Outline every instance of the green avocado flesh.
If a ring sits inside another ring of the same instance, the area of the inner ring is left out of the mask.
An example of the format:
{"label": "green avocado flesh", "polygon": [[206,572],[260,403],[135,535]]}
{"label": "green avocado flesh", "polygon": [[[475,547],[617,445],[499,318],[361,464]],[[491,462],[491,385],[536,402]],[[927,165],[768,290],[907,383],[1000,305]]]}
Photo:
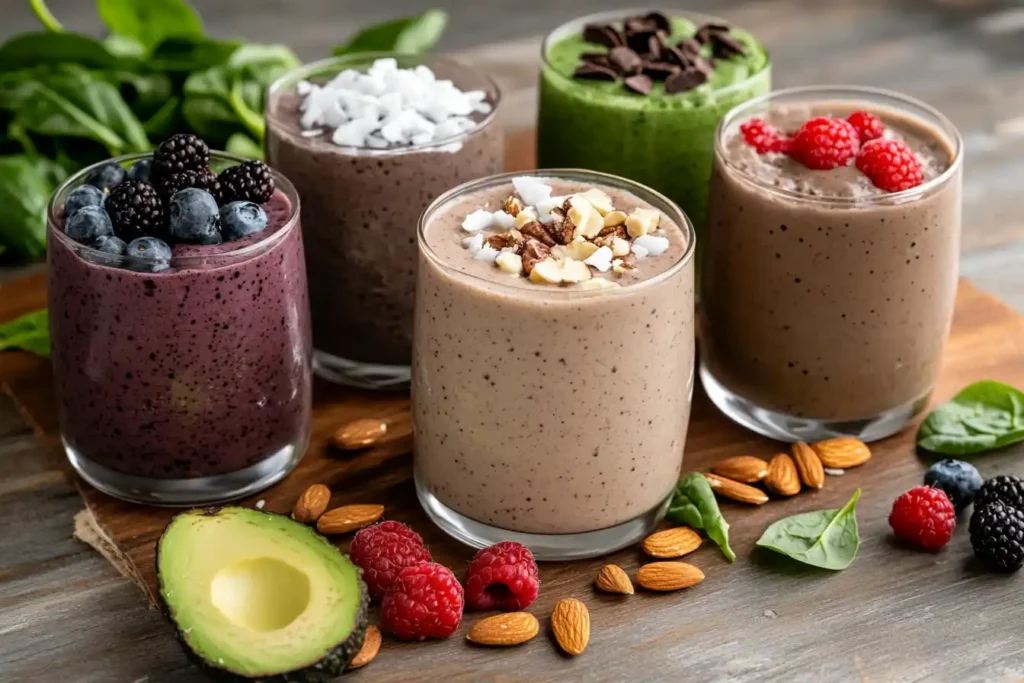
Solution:
{"label": "green avocado flesh", "polygon": [[184,644],[206,665],[235,679],[268,678],[288,673],[287,680],[324,680],[340,674],[361,646],[366,630],[366,589],[359,571],[348,557],[313,530],[282,515],[237,506],[218,509],[193,510],[177,515],[167,527],[157,546],[157,566],[161,599]]}

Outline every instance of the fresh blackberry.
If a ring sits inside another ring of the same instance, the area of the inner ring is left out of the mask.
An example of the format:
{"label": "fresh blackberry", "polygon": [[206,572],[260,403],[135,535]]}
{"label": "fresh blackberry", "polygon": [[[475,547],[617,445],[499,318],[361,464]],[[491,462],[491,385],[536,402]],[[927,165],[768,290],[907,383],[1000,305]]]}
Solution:
{"label": "fresh blackberry", "polygon": [[1024,482],[1019,477],[1010,475],[999,475],[985,481],[977,493],[974,501],[976,509],[989,503],[1000,502],[1018,509],[1024,512]]}
{"label": "fresh blackberry", "polygon": [[220,192],[220,184],[217,175],[208,167],[196,170],[190,170],[163,177],[158,187],[163,198],[166,202],[176,193],[182,189],[191,188],[201,189],[208,192],[216,197]]}
{"label": "fresh blackberry", "polygon": [[218,177],[221,185],[219,199],[222,205],[236,201],[249,201],[261,204],[269,201],[273,194],[275,188],[270,169],[262,161],[254,160],[223,170]]}
{"label": "fresh blackberry", "polygon": [[189,170],[199,170],[209,166],[209,149],[206,143],[196,135],[188,133],[180,133],[172,136],[163,142],[156,148],[153,158],[153,167],[158,177],[167,176]]}
{"label": "fresh blackberry", "polygon": [[970,521],[970,537],[975,556],[990,569],[1005,572],[1016,572],[1024,563],[1024,512],[1001,502],[992,502],[985,505],[976,505]]}
{"label": "fresh blackberry", "polygon": [[124,180],[112,190],[105,203],[105,208],[111,218],[116,236],[127,242],[140,237],[164,234],[166,222],[164,204],[156,190],[147,183],[135,180]]}

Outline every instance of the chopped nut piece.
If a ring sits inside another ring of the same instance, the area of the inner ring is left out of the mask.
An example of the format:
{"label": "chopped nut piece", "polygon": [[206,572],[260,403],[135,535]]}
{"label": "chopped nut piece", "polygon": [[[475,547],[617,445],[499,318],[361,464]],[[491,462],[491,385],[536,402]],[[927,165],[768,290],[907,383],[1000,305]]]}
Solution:
{"label": "chopped nut piece", "polygon": [[580,284],[580,288],[589,290],[604,289],[612,289],[621,287],[621,284],[598,277],[595,277],[590,280],[584,282]]}
{"label": "chopped nut piece", "polygon": [[566,246],[560,245],[556,245],[551,248],[551,256],[557,260],[563,260],[570,257]]}
{"label": "chopped nut piece", "polygon": [[528,239],[525,243],[521,254],[523,269],[526,274],[530,275],[536,263],[550,256],[550,250],[547,246],[535,239]]}
{"label": "chopped nut piece", "polygon": [[575,228],[574,233],[574,237],[584,236],[588,237],[592,237],[597,234],[591,235],[585,234],[585,230],[587,230],[591,224],[591,217],[597,213],[591,204],[584,198],[579,195],[574,195],[567,200],[569,207],[566,213],[567,217],[572,223]]}
{"label": "chopped nut piece", "polygon": [[574,231],[574,227],[571,221],[567,220],[565,213],[560,207],[554,207],[550,213],[550,222],[546,227],[547,229],[560,244],[567,244],[573,239]]}
{"label": "chopped nut piece", "polygon": [[527,207],[523,209],[514,217],[515,221],[515,227],[519,228],[528,223],[538,221],[538,216],[535,210],[531,207]]}
{"label": "chopped nut piece", "polygon": [[627,231],[630,236],[636,238],[650,233],[657,229],[660,219],[660,213],[650,209],[637,208],[627,217],[626,224]]}
{"label": "chopped nut piece", "polygon": [[513,217],[517,216],[524,207],[520,199],[513,195],[507,198],[504,203],[504,211]]}
{"label": "chopped nut piece", "polygon": [[616,274],[621,276],[633,269],[633,265],[623,259],[615,259],[612,263],[612,271]]}
{"label": "chopped nut piece", "polygon": [[579,261],[584,261],[596,252],[600,246],[581,237],[572,240],[566,247],[568,257],[572,258]]}
{"label": "chopped nut piece", "polygon": [[567,259],[563,264],[562,281],[569,283],[577,283],[586,281],[591,279],[592,275],[588,266],[581,261],[573,259]]}
{"label": "chopped nut piece", "polygon": [[506,251],[499,254],[495,261],[496,265],[504,272],[518,275],[522,273],[523,269],[523,261],[521,256],[513,252]]}
{"label": "chopped nut piece", "polygon": [[600,234],[596,237],[592,239],[593,243],[600,247],[603,246],[611,246],[615,239],[618,238],[625,240],[627,236],[626,230],[622,225],[609,228],[603,228]]}
{"label": "chopped nut piece", "polygon": [[535,283],[554,284],[560,284],[563,280],[563,264],[549,257],[541,260],[534,264],[530,274],[530,280]]}
{"label": "chopped nut piece", "polygon": [[494,234],[487,237],[486,243],[491,247],[499,250],[509,248],[517,249],[523,243],[525,238],[521,232],[512,228],[508,232]]}
{"label": "chopped nut piece", "polygon": [[584,198],[603,216],[614,210],[614,206],[612,200],[604,191],[597,188],[593,188],[579,194]]}
{"label": "chopped nut piece", "polygon": [[[522,225],[519,229],[521,233],[527,238],[538,240],[546,246],[553,247],[556,243],[549,231],[540,223],[536,221],[532,221]],[[527,211],[525,211],[520,214],[521,215]]]}
{"label": "chopped nut piece", "polygon": [[626,223],[627,217],[625,213],[617,210],[614,210],[604,215],[604,227],[607,228],[623,225]]}
{"label": "chopped nut piece", "polygon": [[614,256],[621,257],[628,255],[630,253],[631,247],[629,241],[618,237],[614,237],[611,242],[610,247]]}

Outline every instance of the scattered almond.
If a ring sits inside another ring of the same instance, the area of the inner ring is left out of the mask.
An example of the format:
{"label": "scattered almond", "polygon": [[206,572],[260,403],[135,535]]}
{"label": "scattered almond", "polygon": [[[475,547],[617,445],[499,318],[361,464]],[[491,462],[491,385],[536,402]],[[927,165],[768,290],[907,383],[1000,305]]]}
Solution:
{"label": "scattered almond", "polygon": [[805,442],[797,442],[792,445],[792,455],[801,480],[806,487],[818,489],[823,487],[825,474],[821,460],[813,450]]}
{"label": "scattered almond", "polygon": [[539,633],[539,622],[533,615],[526,612],[512,612],[492,616],[483,619],[474,624],[467,635],[468,640],[477,644],[493,646],[510,646],[522,644],[534,638]]}
{"label": "scattered almond", "polygon": [[701,537],[697,532],[687,526],[680,526],[661,531],[653,534],[644,539],[642,546],[644,552],[653,557],[660,558],[676,558],[691,553],[701,545]]}
{"label": "scattered almond", "polygon": [[590,633],[590,616],[587,607],[579,600],[573,598],[561,599],[555,606],[550,621],[553,633],[558,644],[563,651],[570,655],[579,655],[584,651],[589,641]]}
{"label": "scattered almond", "polygon": [[331,495],[330,489],[326,485],[320,484],[314,484],[306,489],[294,505],[291,515],[294,520],[302,523],[311,524],[316,522],[325,511],[330,501]]}
{"label": "scattered almond", "polygon": [[811,446],[817,454],[825,467],[840,469],[847,469],[862,465],[870,459],[871,453],[867,445],[858,439],[851,437],[840,437],[815,443]]}
{"label": "scattered almond", "polygon": [[781,453],[776,455],[769,461],[767,474],[763,482],[766,488],[775,493],[785,496],[797,495],[801,489],[801,483],[796,466],[792,458],[787,453]]}
{"label": "scattered almond", "polygon": [[740,502],[759,505],[767,502],[769,498],[764,492],[756,488],[716,474],[704,474],[712,489],[717,493],[727,498]]}
{"label": "scattered almond", "polygon": [[634,594],[634,588],[627,574],[622,568],[617,565],[611,564],[606,564],[599,571],[595,579],[595,585],[599,590],[610,593],[629,595]]}
{"label": "scattered almond", "polygon": [[361,418],[342,426],[334,432],[331,438],[332,445],[343,450],[354,450],[369,447],[381,439],[387,433],[387,423],[380,419]]}
{"label": "scattered almond", "polygon": [[384,505],[362,504],[353,504],[339,507],[328,511],[321,515],[317,522],[317,531],[324,535],[333,535],[346,533],[369,525],[377,521],[382,515],[384,511]]}
{"label": "scattered almond", "polygon": [[373,625],[368,625],[363,644],[361,648],[348,666],[348,669],[355,669],[363,667],[375,658],[380,649],[382,641],[382,634],[378,627]]}
{"label": "scattered almond", "polygon": [[700,583],[705,577],[702,571],[693,565],[681,562],[655,562],[640,566],[637,575],[637,582],[644,588],[654,591],[673,591],[689,587]]}
{"label": "scattered almond", "polygon": [[743,483],[753,483],[761,480],[768,474],[768,463],[760,458],[748,455],[741,455],[724,459],[713,466],[710,470],[716,474]]}

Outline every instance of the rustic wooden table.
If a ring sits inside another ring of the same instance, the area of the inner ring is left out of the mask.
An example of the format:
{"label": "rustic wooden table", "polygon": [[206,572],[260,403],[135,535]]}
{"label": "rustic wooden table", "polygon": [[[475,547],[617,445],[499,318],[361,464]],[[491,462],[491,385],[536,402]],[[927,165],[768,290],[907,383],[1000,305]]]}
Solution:
{"label": "rustic wooden table", "polygon": [[[967,145],[963,274],[1024,312],[1024,221],[1018,186],[1024,156],[1024,6],[979,0],[733,0],[686,2],[695,11],[712,11],[756,31],[772,49],[776,84],[857,83],[902,89],[943,109],[961,129]],[[0,395],[0,681],[198,681],[204,679],[185,659],[161,616],[150,609],[137,587],[121,578],[101,556],[71,537],[74,515],[82,506],[75,491],[39,446],[7,396]],[[306,59],[322,55],[354,26],[402,12],[447,5],[455,17],[444,47],[466,52],[497,75],[506,92],[506,122],[510,127],[529,125],[535,111],[536,36],[563,20],[583,12],[615,7],[615,0],[331,3],[327,0],[285,3],[283,0],[199,0],[209,30],[222,35],[244,35],[253,40],[288,42]],[[924,646],[902,638],[898,619],[887,609],[886,624],[893,636],[882,642],[831,632],[823,616],[820,634],[810,632],[777,641],[776,667],[745,658],[743,644],[722,633],[720,654],[735,661],[717,677],[694,671],[706,680],[762,681],[759,670],[782,671],[777,662],[793,661],[787,680],[798,680],[800,663],[828,658],[845,649],[847,643],[874,644],[853,654],[854,662],[885,662],[886,681],[950,681],[942,652],[953,651],[933,645],[936,656],[923,668],[905,652]],[[917,619],[933,613],[933,626],[927,637],[963,648],[970,635],[959,628],[961,614],[977,609],[980,593],[965,589],[954,600],[931,604],[928,586],[921,586],[919,598],[904,606]],[[956,675],[957,682],[1019,680],[1023,649],[1012,624],[1006,624],[1004,640],[987,640],[971,646],[987,651],[990,665]],[[634,680],[663,680],[666,672],[658,666],[659,638],[687,639],[688,628],[714,629],[714,619],[660,633],[649,623],[651,651],[636,651]],[[91,3],[50,0],[50,6],[68,25],[98,31]],[[5,0],[0,39],[33,26],[23,2]],[[576,666],[571,669],[573,680],[623,680]],[[526,680],[525,673],[491,674],[466,680]],[[881,624],[868,617],[861,626],[867,633]],[[684,657],[687,649],[674,642],[672,657]],[[813,612],[814,604],[789,607]],[[358,675],[372,680],[372,668]],[[763,620],[779,615],[766,609]]]}

